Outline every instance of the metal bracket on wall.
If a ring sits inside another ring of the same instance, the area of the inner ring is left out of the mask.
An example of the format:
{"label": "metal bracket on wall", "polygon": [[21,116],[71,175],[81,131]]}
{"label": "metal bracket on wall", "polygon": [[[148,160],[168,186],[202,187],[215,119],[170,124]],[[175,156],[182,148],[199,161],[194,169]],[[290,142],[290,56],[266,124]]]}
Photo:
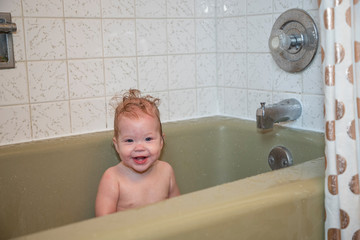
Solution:
{"label": "metal bracket on wall", "polygon": [[11,14],[9,13],[1,13],[0,11],[0,69],[14,68],[15,66],[14,54],[13,43],[12,33],[17,31],[15,30],[17,30],[16,24],[11,22]]}
{"label": "metal bracket on wall", "polygon": [[313,59],[316,53],[319,39],[318,32],[315,22],[308,13],[300,9],[290,9],[280,15],[275,22],[273,26],[269,40],[269,46],[273,58],[279,67],[288,72],[292,73],[301,71],[309,65]]}

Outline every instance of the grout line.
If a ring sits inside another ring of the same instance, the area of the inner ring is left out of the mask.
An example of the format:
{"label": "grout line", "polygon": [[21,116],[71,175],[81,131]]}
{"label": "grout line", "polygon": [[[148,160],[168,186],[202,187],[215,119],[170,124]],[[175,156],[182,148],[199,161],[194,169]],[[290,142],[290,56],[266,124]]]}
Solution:
{"label": "grout line", "polygon": [[105,128],[107,129],[109,128],[108,123],[109,114],[108,111],[109,111],[107,99],[107,93],[106,82],[107,84],[105,71],[106,67],[105,65],[104,50],[104,39],[103,28],[104,30],[103,22],[102,1],[100,1],[100,24],[101,43],[101,50],[102,58],[101,56],[102,64],[102,73],[103,79],[104,95],[105,121]]}
{"label": "grout line", "polygon": [[[29,116],[30,134],[30,139],[32,140],[34,139],[33,124],[32,110],[31,105],[30,86],[29,71],[27,55],[26,39],[25,32],[26,32],[25,27],[24,10],[23,3],[22,1],[20,2],[21,6],[21,17],[23,28],[23,34],[24,54],[24,59],[26,75],[26,79],[28,98],[28,103],[27,103],[29,112]],[[9,106],[13,106],[15,105],[11,105]]]}
{"label": "grout line", "polygon": [[195,117],[196,117],[200,116],[199,101],[199,97],[198,80],[198,67],[199,55],[200,55],[197,50],[197,25],[196,6],[196,1],[193,2],[194,10],[194,16],[193,20],[194,28],[194,49],[195,55],[194,53],[195,59],[194,74],[195,98]]}
{"label": "grout line", "polygon": [[169,63],[169,46],[168,42],[169,42],[168,28],[169,24],[168,11],[168,1],[165,1],[165,10],[166,26],[166,30],[165,28],[166,34],[166,67],[167,85],[167,118],[165,118],[169,121],[171,120],[170,111],[170,82]]}
{"label": "grout line", "polygon": [[66,30],[65,11],[65,4],[63,0],[62,2],[63,12],[63,16],[61,19],[63,20],[64,32],[65,57],[66,69],[67,82],[68,102],[69,119],[70,129],[70,133],[73,133],[72,119],[71,104],[71,96],[70,85],[69,66],[69,61],[67,52],[68,50],[67,45]]}
{"label": "grout line", "polygon": [[137,89],[140,89],[139,69],[139,63],[138,46],[138,41],[137,24],[137,19],[139,19],[135,16],[137,16],[136,12],[137,14],[136,0],[133,0],[134,4],[134,24],[135,42],[135,50],[136,68],[136,75]]}

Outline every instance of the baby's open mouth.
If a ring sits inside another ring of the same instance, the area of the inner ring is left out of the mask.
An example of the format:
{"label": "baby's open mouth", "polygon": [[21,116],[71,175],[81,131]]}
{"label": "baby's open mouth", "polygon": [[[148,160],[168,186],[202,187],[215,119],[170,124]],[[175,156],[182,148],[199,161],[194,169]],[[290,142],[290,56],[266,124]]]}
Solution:
{"label": "baby's open mouth", "polygon": [[135,157],[133,158],[134,162],[138,164],[142,164],[146,163],[147,159],[147,157],[145,156],[137,156],[139,157]]}

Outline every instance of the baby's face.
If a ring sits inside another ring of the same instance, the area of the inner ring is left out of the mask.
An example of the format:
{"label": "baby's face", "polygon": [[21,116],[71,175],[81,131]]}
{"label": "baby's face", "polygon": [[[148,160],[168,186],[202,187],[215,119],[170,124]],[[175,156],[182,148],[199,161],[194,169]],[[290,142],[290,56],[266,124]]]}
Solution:
{"label": "baby's face", "polygon": [[130,118],[125,116],[121,116],[118,121],[119,127],[119,136],[113,139],[114,145],[124,165],[139,173],[146,172],[160,156],[163,145],[163,139],[160,133],[160,125],[157,119],[147,114],[141,113],[138,118]]}

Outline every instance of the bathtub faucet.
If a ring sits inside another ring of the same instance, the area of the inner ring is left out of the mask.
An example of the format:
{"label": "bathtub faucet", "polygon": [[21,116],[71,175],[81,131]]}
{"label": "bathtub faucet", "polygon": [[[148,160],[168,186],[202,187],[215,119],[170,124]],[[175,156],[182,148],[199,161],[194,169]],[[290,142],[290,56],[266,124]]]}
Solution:
{"label": "bathtub faucet", "polygon": [[265,102],[261,102],[261,107],[257,109],[256,114],[257,129],[269,129],[273,128],[273,124],[275,123],[295,120],[300,117],[302,112],[302,108],[301,103],[297,100],[292,98],[290,99],[286,99],[274,104],[272,104],[265,106]]}

